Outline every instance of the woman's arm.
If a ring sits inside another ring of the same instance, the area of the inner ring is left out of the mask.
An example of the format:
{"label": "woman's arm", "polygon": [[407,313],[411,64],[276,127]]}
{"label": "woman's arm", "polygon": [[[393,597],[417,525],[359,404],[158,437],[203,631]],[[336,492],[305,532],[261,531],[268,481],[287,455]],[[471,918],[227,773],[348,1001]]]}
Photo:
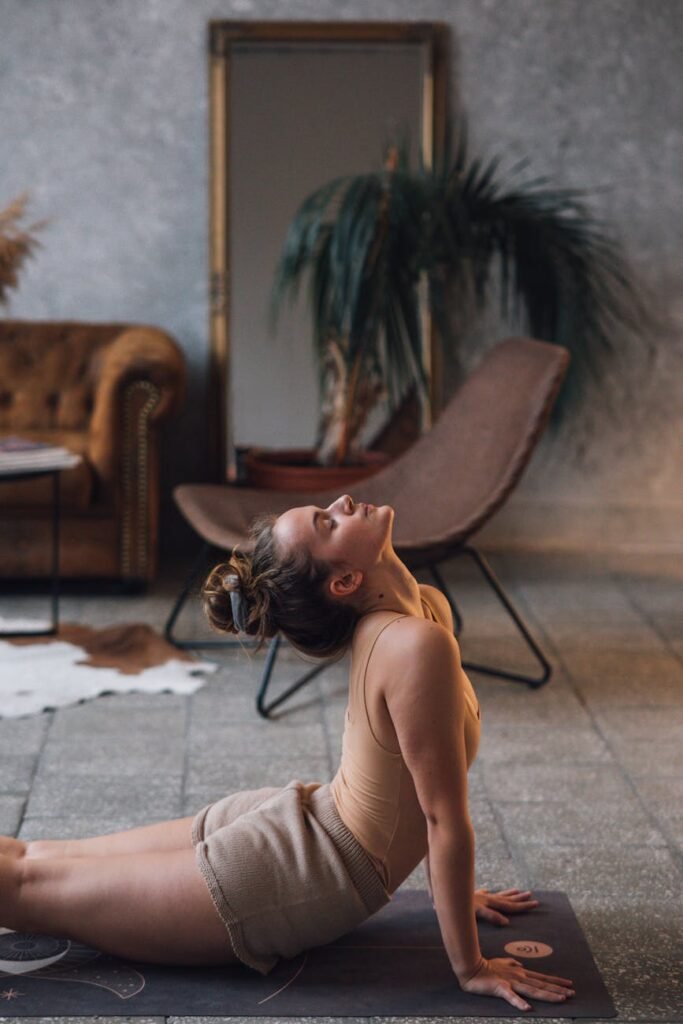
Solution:
{"label": "woman's arm", "polygon": [[384,692],[404,760],[414,780],[417,796],[427,821],[431,885],[434,903],[445,947],[454,971],[461,983],[476,972],[481,962],[474,906],[474,836],[467,803],[467,765],[464,738],[464,697],[460,676],[461,668],[457,641],[445,628],[435,623],[410,617],[397,622],[393,630],[386,630],[384,649],[389,663]]}
{"label": "woman's arm", "polygon": [[434,899],[431,881],[430,867],[429,862],[429,850],[424,859],[424,868],[427,881],[428,888],[430,899],[434,905]]}
{"label": "woman's arm", "polygon": [[548,1001],[561,1002],[573,994],[570,980],[531,971],[512,958],[484,959],[479,946],[474,904],[474,834],[469,815],[467,799],[467,766],[464,733],[464,698],[459,650],[456,638],[441,625],[411,616],[400,620],[380,635],[385,670],[383,691],[403,756],[413,778],[417,796],[427,821],[430,873],[436,912],[446,951],[461,987],[477,994],[498,996],[521,1010],[531,1009],[522,996],[532,996]]}

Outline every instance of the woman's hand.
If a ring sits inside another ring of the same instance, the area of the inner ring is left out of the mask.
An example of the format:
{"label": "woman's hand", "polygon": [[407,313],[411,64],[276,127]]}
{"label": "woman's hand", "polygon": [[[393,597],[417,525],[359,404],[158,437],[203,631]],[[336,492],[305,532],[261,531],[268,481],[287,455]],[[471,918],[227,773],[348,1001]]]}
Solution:
{"label": "woman's hand", "polygon": [[476,889],[474,895],[474,903],[476,918],[487,920],[497,925],[502,926],[509,924],[509,920],[505,917],[503,912],[510,914],[523,912],[538,906],[538,900],[531,899],[531,891],[522,892],[516,889],[508,889],[495,893],[491,893],[486,889]]}
{"label": "woman's hand", "polygon": [[465,981],[459,981],[461,988],[465,991],[481,995],[489,995],[499,997],[521,1010],[528,1010],[532,1007],[522,998],[522,994],[545,1001],[564,1003],[567,998],[575,994],[571,980],[552,976],[528,970],[518,961],[513,958],[494,958],[487,960],[482,956],[482,962],[476,972]]}

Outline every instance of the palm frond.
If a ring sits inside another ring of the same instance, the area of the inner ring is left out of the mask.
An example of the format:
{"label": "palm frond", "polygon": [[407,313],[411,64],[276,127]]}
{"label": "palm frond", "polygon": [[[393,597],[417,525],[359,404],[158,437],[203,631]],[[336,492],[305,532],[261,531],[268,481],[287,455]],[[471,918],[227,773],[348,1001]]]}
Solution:
{"label": "palm frond", "polygon": [[[553,413],[555,426],[583,392],[587,380],[606,381],[618,331],[648,322],[647,305],[620,247],[585,204],[586,190],[550,187],[546,176],[535,177],[514,188],[503,189],[498,180],[499,160],[468,159],[465,126],[453,161],[439,218],[440,237],[435,247],[439,257],[462,277],[471,274],[480,308],[489,301],[492,270],[498,267],[500,278],[500,300],[502,317],[524,324],[534,336],[560,344],[571,350],[572,360],[566,381]],[[516,174],[528,165],[523,160],[512,169]]]}
{"label": "palm frond", "polygon": [[304,270],[315,262],[319,249],[326,216],[328,209],[339,193],[353,180],[351,176],[346,175],[337,178],[316,190],[303,201],[289,225],[275,272],[269,303],[269,330],[274,333],[281,305],[288,292],[291,302],[295,300],[298,294],[298,287]]}
{"label": "palm frond", "polygon": [[314,342],[321,371],[332,338],[349,366],[374,373],[379,364],[393,405],[410,384],[417,383],[425,395],[428,387],[423,360],[417,283],[426,275],[431,311],[446,352],[457,362],[458,334],[450,329],[449,301],[465,298],[480,309],[490,302],[495,275],[502,316],[538,337],[567,347],[573,358],[551,420],[556,424],[583,393],[589,380],[605,388],[628,333],[642,323],[643,348],[647,348],[648,305],[619,245],[587,207],[585,190],[554,187],[545,174],[512,185],[512,179],[528,171],[528,159],[518,160],[507,174],[507,186],[500,184],[501,158],[469,157],[467,120],[462,116],[448,127],[443,150],[429,169],[419,153],[417,174],[409,170],[409,135],[391,143],[396,152],[381,172],[337,178],[311,194],[301,205],[289,227],[274,281],[271,304],[272,318],[286,292],[295,293],[302,275],[309,269]]}
{"label": "palm frond", "polygon": [[351,332],[357,306],[362,300],[360,293],[362,279],[373,250],[377,234],[380,229],[380,208],[383,192],[380,179],[377,175],[368,175],[357,178],[344,194],[337,218],[333,227],[330,252],[330,270],[334,285],[333,324],[343,334]]}
{"label": "palm frond", "polygon": [[[599,386],[608,379],[611,360],[615,353],[616,326],[630,330],[646,321],[647,313],[634,278],[618,244],[602,228],[579,197],[578,190],[531,187],[472,199],[471,215],[485,238],[490,238],[500,262],[502,313],[526,321],[532,335],[567,347],[572,355],[567,381],[555,407],[553,423],[557,424],[576,403],[589,377]],[[616,411],[609,404],[605,390],[606,407],[616,418]]]}

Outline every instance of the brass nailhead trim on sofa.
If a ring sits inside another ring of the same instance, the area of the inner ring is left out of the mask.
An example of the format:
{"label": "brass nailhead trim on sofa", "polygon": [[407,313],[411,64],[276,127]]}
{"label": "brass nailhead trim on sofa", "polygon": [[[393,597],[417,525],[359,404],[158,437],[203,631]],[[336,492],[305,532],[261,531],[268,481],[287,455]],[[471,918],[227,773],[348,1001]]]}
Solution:
{"label": "brass nailhead trim on sofa", "polygon": [[[148,532],[147,528],[148,506],[148,467],[149,437],[148,420],[160,397],[160,391],[148,381],[135,381],[128,386],[124,395],[122,477],[123,489],[122,547],[121,552],[123,577],[132,577],[134,537],[132,527],[133,506],[139,529],[138,534],[136,569],[141,578],[145,577],[148,559]],[[134,432],[131,424],[132,416],[131,412],[135,391],[144,390],[149,396],[140,410]],[[137,487],[133,497],[133,473],[137,472]],[[136,457],[134,469],[131,447],[134,447]]]}

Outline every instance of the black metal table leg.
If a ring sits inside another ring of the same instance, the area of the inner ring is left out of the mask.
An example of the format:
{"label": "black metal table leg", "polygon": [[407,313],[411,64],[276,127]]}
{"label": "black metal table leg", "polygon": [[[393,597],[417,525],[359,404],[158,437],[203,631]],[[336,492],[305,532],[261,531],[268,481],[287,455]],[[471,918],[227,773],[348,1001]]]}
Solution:
{"label": "black metal table leg", "polygon": [[51,528],[52,547],[50,592],[51,622],[48,629],[0,631],[0,637],[10,638],[52,636],[57,634],[59,626],[59,543],[61,508],[60,483],[59,475],[62,469],[42,469],[0,475],[0,482],[47,475],[51,475],[53,479],[52,490],[52,505]]}
{"label": "black metal table leg", "polygon": [[60,470],[53,472],[53,507],[52,530],[53,555],[52,560],[52,625],[51,634],[57,634],[59,626],[59,579],[60,551],[59,547],[60,539],[61,500],[60,485]]}

